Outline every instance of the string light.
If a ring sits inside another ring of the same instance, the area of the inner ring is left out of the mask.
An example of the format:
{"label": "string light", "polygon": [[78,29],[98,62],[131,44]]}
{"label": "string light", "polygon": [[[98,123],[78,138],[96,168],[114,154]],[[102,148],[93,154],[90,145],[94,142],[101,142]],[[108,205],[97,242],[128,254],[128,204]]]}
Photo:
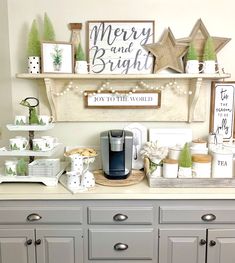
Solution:
{"label": "string light", "polygon": [[[178,95],[183,95],[187,96],[188,95],[192,95],[192,91],[190,89],[189,91],[185,90],[178,85],[177,81],[173,80],[175,81],[170,81],[166,83],[163,85],[157,86],[151,85],[142,81],[138,82],[136,86],[128,89],[125,89],[126,95],[131,95],[136,92],[140,90],[158,91],[162,91],[166,89],[170,89]],[[64,87],[63,91],[53,93],[55,96],[60,97],[65,95],[70,92],[73,92],[79,95],[84,96],[94,96],[98,93],[99,94],[104,91],[109,91],[114,95],[119,95],[118,91],[113,88],[113,86],[110,86],[110,82],[107,81],[98,86],[95,92],[90,93],[86,91],[81,89],[71,81]]]}

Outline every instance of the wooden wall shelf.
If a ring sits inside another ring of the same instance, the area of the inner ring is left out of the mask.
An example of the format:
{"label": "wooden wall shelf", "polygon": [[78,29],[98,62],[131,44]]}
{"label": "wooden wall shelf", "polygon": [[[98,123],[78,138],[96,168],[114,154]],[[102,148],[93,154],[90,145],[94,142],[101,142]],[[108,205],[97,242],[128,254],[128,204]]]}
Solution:
{"label": "wooden wall shelf", "polygon": [[97,81],[101,80],[108,81],[112,82],[117,80],[123,83],[130,81],[134,81],[149,80],[153,81],[162,80],[187,80],[193,95],[189,96],[188,109],[188,116],[187,121],[190,122],[197,121],[194,117],[195,108],[197,104],[199,97],[201,88],[204,81],[213,81],[225,79],[230,78],[231,74],[197,74],[175,73],[153,74],[142,74],[137,75],[133,74],[125,75],[126,74],[121,75],[99,74],[37,74],[22,73],[16,74],[16,78],[25,79],[43,80],[46,88],[46,92],[50,107],[50,110],[56,121],[57,119],[56,104],[54,98],[53,92],[55,89],[55,81],[62,80],[60,81],[70,80],[93,81]]}

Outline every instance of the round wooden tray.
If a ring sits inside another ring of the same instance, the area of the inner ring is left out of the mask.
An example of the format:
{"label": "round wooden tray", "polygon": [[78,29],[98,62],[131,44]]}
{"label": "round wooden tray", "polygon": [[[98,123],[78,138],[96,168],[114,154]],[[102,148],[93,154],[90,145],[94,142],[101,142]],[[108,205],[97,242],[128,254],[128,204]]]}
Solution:
{"label": "round wooden tray", "polygon": [[108,186],[117,186],[117,187],[133,185],[138,183],[142,181],[143,180],[145,175],[143,171],[136,170],[132,170],[131,174],[130,175],[127,179],[114,180],[110,180],[105,177],[102,170],[97,170],[92,172],[94,173],[96,183],[101,185]]}

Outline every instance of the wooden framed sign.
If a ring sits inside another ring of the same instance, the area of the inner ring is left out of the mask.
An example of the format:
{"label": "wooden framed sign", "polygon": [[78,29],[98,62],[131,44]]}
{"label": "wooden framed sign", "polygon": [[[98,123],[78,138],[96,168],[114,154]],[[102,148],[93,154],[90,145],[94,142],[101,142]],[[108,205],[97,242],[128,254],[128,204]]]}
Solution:
{"label": "wooden framed sign", "polygon": [[235,101],[234,103],[235,97],[235,82],[232,81],[228,82],[212,82],[211,93],[211,101],[210,124],[210,132],[220,133],[224,135],[224,140],[229,140],[235,137],[234,134],[235,130],[234,126],[235,124],[234,119]]}
{"label": "wooden framed sign", "polygon": [[153,56],[143,48],[143,45],[154,43],[154,21],[88,21],[88,29],[89,57],[90,73],[97,74],[148,74],[152,73],[153,65]]}
{"label": "wooden framed sign", "polygon": [[140,91],[130,94],[124,91],[115,91],[119,94],[115,94],[109,91],[100,93],[95,93],[95,91],[86,91],[87,95],[85,98],[85,106],[88,108],[103,108],[116,109],[131,109],[131,108],[135,109],[156,108],[160,108],[161,100],[161,92],[159,91]]}

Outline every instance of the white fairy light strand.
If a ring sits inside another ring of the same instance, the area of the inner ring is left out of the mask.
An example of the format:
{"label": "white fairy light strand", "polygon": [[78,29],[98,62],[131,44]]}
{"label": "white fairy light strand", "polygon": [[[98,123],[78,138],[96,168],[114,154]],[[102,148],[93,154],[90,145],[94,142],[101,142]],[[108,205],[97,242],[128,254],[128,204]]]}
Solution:
{"label": "white fairy light strand", "polygon": [[[130,95],[134,93],[139,90],[158,91],[162,91],[166,89],[166,88],[170,88],[172,90],[178,95],[192,95],[192,91],[191,90],[187,91],[180,87],[176,81],[174,80],[175,81],[170,81],[162,85],[158,86],[148,84],[143,81],[138,82],[136,86],[134,87],[129,88],[129,90],[123,90],[126,91],[126,95]],[[91,93],[81,89],[71,81],[69,81],[69,83],[64,87],[63,91],[59,92],[54,92],[53,94],[58,97],[64,96],[66,94],[70,92],[76,93],[77,95],[86,96],[95,96],[98,92],[98,94],[103,92],[104,91],[109,91],[114,95],[119,95],[118,91],[112,86],[111,86],[109,81],[107,81],[98,86],[95,92]]]}

